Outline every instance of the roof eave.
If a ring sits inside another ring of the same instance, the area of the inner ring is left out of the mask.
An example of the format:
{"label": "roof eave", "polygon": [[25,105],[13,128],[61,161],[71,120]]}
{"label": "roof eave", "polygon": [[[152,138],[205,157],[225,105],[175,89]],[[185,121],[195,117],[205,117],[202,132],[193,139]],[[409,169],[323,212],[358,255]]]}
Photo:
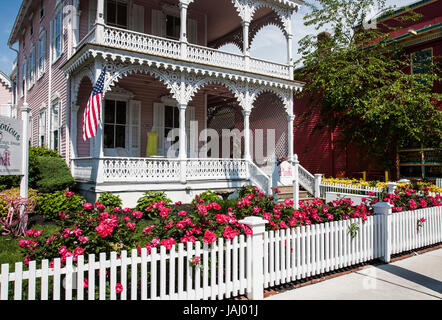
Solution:
{"label": "roof eave", "polygon": [[8,41],[8,45],[11,46],[17,42],[18,40],[18,33],[21,26],[23,22],[23,20],[28,10],[30,5],[32,2],[32,0],[23,0],[22,4],[21,5],[12,29]]}

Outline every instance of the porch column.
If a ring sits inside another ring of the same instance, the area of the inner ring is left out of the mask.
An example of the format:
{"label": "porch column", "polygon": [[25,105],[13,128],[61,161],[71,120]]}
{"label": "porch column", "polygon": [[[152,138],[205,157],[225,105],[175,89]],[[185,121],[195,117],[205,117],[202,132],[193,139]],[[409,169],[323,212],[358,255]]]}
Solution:
{"label": "porch column", "polygon": [[179,158],[181,165],[181,183],[187,183],[187,154],[187,150],[186,123],[186,116],[187,104],[178,104],[179,112],[179,123],[180,127],[179,128]]}
{"label": "porch column", "polygon": [[187,19],[188,3],[183,3],[185,2],[180,1],[179,5],[180,13],[180,19],[181,25],[180,34],[181,50],[181,54],[182,58],[186,58],[187,56],[187,46],[188,42],[187,35]]}
{"label": "porch column", "polygon": [[290,79],[294,80],[294,69],[293,50],[293,36],[292,34],[288,34],[287,37],[287,57],[289,68],[289,75]]}
{"label": "porch column", "polygon": [[288,157],[289,161],[293,161],[294,151],[294,121],[296,117],[293,115],[289,115],[287,116],[288,124]]}
{"label": "porch column", "polygon": [[243,110],[244,122],[244,159],[247,160],[251,160],[250,149],[250,117],[251,111],[249,110]]}
{"label": "porch column", "polygon": [[97,0],[97,7],[96,26],[96,40],[99,44],[103,41],[104,35],[104,26],[105,22],[104,17],[104,0]]}
{"label": "porch column", "polygon": [[[98,122],[96,135],[93,139],[94,146],[93,151],[92,158],[101,159],[96,163],[97,167],[96,178],[96,183],[100,183],[104,182],[103,171],[103,163],[102,159],[104,158],[104,102],[100,112],[101,118]],[[94,84],[97,82],[101,74],[103,67],[99,61],[95,61],[95,79]]]}
{"label": "porch column", "polygon": [[243,52],[245,64],[245,69],[248,70],[249,70],[250,61],[249,38],[249,31],[250,21],[244,21],[242,22],[243,30]]}

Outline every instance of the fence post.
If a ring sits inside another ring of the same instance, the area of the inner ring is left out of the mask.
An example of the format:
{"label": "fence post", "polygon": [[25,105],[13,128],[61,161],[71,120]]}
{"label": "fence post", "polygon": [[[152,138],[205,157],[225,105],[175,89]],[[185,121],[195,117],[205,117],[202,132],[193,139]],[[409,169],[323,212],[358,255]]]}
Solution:
{"label": "fence post", "polygon": [[295,210],[299,210],[299,162],[297,154],[294,155],[293,166],[293,196],[294,208]]}
{"label": "fence post", "polygon": [[322,174],[315,174],[315,198],[319,198],[321,197],[320,190],[320,186],[322,182]]}
{"label": "fence post", "polygon": [[382,216],[381,223],[379,227],[381,228],[382,240],[383,253],[381,258],[384,262],[389,263],[391,259],[391,227],[392,205],[387,202],[379,202],[373,205],[375,215]]}
{"label": "fence post", "polygon": [[387,182],[387,192],[391,194],[395,193],[394,192],[397,188],[397,183],[393,182],[389,182],[388,184]]}
{"label": "fence post", "polygon": [[252,258],[251,265],[252,271],[250,276],[252,277],[251,283],[251,287],[247,293],[248,298],[251,300],[262,300],[264,297],[264,286],[263,263],[263,257],[264,253],[263,246],[263,235],[265,231],[265,225],[269,222],[259,217],[248,217],[238,222],[250,227],[253,233],[252,238],[252,252],[251,256]]}

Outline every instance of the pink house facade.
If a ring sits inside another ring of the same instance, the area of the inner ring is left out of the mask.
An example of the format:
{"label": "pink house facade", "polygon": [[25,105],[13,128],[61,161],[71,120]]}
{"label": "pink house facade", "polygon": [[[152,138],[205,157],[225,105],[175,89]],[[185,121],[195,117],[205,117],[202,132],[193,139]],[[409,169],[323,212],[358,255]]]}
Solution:
{"label": "pink house facade", "polygon": [[12,83],[10,79],[7,75],[0,71],[0,115],[3,116],[11,117],[13,114],[13,93],[12,95],[13,88]]}
{"label": "pink house facade", "polygon": [[[151,0],[57,0],[29,1],[24,0],[9,39],[9,44],[18,43],[19,51],[17,62],[17,107],[28,104],[31,110],[31,143],[35,146],[43,146],[59,151],[70,166],[80,191],[92,202],[103,192],[119,193],[126,205],[133,205],[145,191],[166,191],[173,200],[188,201],[203,190],[233,188],[252,183],[267,191],[272,187],[271,164],[275,157],[294,158],[293,144],[293,93],[302,89],[303,83],[293,80],[293,65],[291,17],[303,2],[296,0]],[[277,25],[287,40],[287,63],[281,64],[250,57],[250,45],[259,30],[269,25]],[[103,110],[96,137],[85,142],[82,137],[82,117],[94,84],[104,69],[105,75]],[[220,136],[236,131],[242,133],[237,140],[229,140],[228,148],[223,148]],[[238,46],[242,54],[229,53],[218,49],[228,43]],[[269,137],[275,140],[275,146],[269,150]],[[239,152],[234,151],[235,141],[240,141]],[[175,132],[177,137],[170,139],[170,132]]]}

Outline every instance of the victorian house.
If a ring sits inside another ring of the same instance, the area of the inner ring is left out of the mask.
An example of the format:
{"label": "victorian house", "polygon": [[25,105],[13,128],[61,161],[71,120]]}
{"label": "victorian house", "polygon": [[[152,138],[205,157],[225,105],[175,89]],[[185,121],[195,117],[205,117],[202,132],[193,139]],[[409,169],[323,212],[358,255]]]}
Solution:
{"label": "victorian house", "polygon": [[[44,146],[59,151],[69,164],[81,192],[92,202],[102,192],[118,193],[127,205],[135,205],[137,199],[147,190],[166,191],[173,200],[189,201],[196,194],[208,189],[234,188],[251,182],[269,192],[272,185],[270,163],[276,156],[293,159],[293,122],[293,95],[304,84],[293,80],[293,66],[291,17],[301,4],[301,0],[28,0],[23,0],[8,43],[18,45],[17,69],[17,108],[28,104],[31,110],[31,143],[35,146]],[[250,55],[250,46],[259,30],[275,24],[286,37],[288,46],[274,49],[287,51],[287,61],[283,64],[257,59]],[[102,116],[96,137],[87,141],[82,139],[82,117],[94,84],[104,70],[105,76]],[[228,150],[216,149],[217,133],[242,131],[240,152],[234,151],[235,138],[230,142]],[[266,142],[257,144],[257,135],[263,141],[275,140],[275,147],[266,153]],[[237,54],[221,50],[225,44],[233,44],[239,49]],[[177,132],[177,138],[170,140],[171,131]],[[210,150],[206,147],[208,140],[212,142]]]}

